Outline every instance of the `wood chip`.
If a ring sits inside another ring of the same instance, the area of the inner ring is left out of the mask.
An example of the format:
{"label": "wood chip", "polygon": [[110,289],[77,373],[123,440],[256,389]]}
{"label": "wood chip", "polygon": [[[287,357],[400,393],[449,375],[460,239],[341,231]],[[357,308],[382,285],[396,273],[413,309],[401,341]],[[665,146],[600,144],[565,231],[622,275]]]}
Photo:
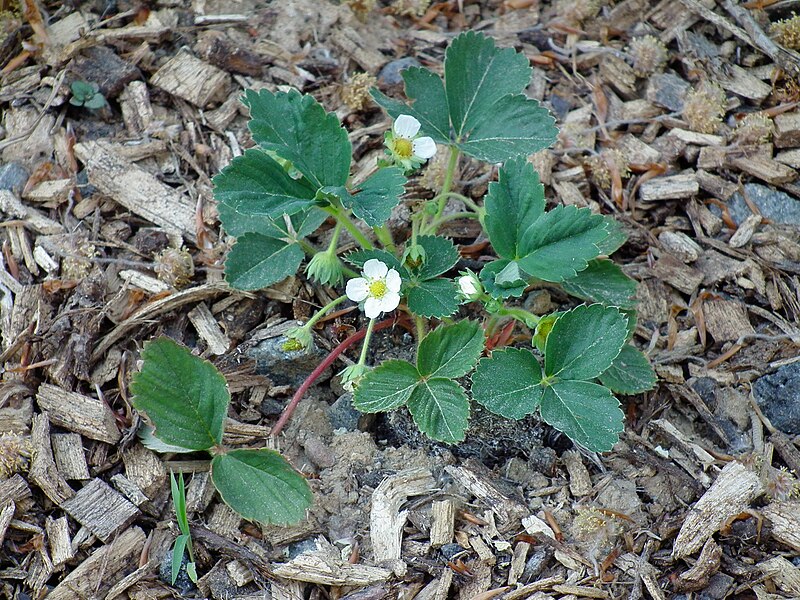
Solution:
{"label": "wood chip", "polygon": [[682,232],[678,231],[664,231],[659,234],[658,239],[663,250],[685,263],[690,263],[695,261],[700,255],[703,249],[694,240]]}
{"label": "wood chip", "polygon": [[696,176],[693,172],[670,176],[657,177],[642,184],[639,189],[639,194],[641,199],[648,202],[688,198],[697,194],[699,190],[699,185]]}
{"label": "wood chip", "polygon": [[51,434],[51,440],[56,466],[63,477],[68,480],[90,480],[89,472],[81,436],[76,433],[64,433],[62,434]]}
{"label": "wood chip", "polygon": [[433,548],[437,548],[452,542],[454,533],[456,502],[452,499],[446,499],[441,501],[432,502],[431,515],[430,543]]}
{"label": "wood chip", "polygon": [[740,189],[738,185],[710,172],[700,169],[696,170],[696,178],[701,189],[709,193],[714,197],[723,201],[726,201]]}
{"label": "wood chip", "polygon": [[674,544],[672,554],[675,559],[689,556],[702,547],[706,540],[722,527],[728,519],[744,511],[755,497],[764,490],[757,474],[745,468],[741,463],[734,461],[725,466],[712,485],[688,513]]}
{"label": "wood chip", "polygon": [[731,165],[750,175],[773,185],[778,185],[792,182],[796,179],[797,173],[793,168],[769,158],[758,155],[759,156],[736,157],[734,158],[728,157],[727,162]]}
{"label": "wood chip", "polygon": [[702,307],[706,328],[716,342],[737,341],[742,335],[752,335],[756,333],[749,321],[745,307],[741,302],[721,299],[713,299],[704,301]]}
{"label": "wood chip", "polygon": [[510,587],[517,583],[525,568],[528,552],[530,548],[530,543],[520,541],[514,547],[511,562],[509,568],[508,578],[507,582]]}
{"label": "wood chip", "polygon": [[634,164],[643,165],[657,163],[660,158],[660,153],[656,150],[632,134],[627,134],[616,141],[616,148],[621,151],[629,163]]}
{"label": "wood chip", "polygon": [[800,570],[784,557],[780,556],[776,556],[757,565],[758,569],[768,578],[772,580],[778,589],[785,594],[790,597],[796,598],[800,597]]}
{"label": "wood chip", "polygon": [[124,123],[129,134],[133,137],[142,137],[151,131],[151,126],[155,118],[150,101],[147,84],[142,81],[133,81],[127,85],[119,98],[120,106]]}
{"label": "wood chip", "polygon": [[707,587],[711,577],[718,572],[720,565],[722,554],[722,548],[710,537],[705,543],[699,557],[693,566],[679,575],[676,584],[676,589],[683,591],[696,591],[701,590]]}
{"label": "wood chip", "polygon": [[679,128],[673,128],[667,135],[678,139],[685,143],[700,146],[722,146],[725,142],[725,138],[719,135],[707,134]]}
{"label": "wood chip", "polygon": [[70,392],[50,384],[42,384],[37,393],[36,400],[41,409],[48,411],[49,417],[54,424],[93,439],[113,444],[121,440],[121,433],[117,427],[113,412],[104,401],[74,392]]}
{"label": "wood chip", "polygon": [[666,597],[658,581],[658,577],[660,573],[655,567],[643,558],[632,553],[628,553],[618,557],[614,564],[631,576],[640,577],[645,587],[654,600],[666,600]]}
{"label": "wood chip", "polygon": [[9,526],[14,517],[16,506],[12,499],[11,499],[0,502],[0,545],[4,543],[5,536]]}
{"label": "wood chip", "polygon": [[777,148],[795,148],[800,147],[800,112],[794,111],[776,115],[773,121],[775,130],[774,143]]}
{"label": "wood chip", "polygon": [[167,480],[167,470],[162,461],[154,452],[140,444],[136,444],[122,452],[122,457],[127,478],[139,488],[152,500],[165,488]]}
{"label": "wood chip", "polygon": [[57,569],[75,556],[76,549],[72,547],[68,520],[65,515],[57,519],[48,516],[45,522],[45,528],[50,548],[50,553],[53,567]]}
{"label": "wood chip", "polygon": [[132,523],[135,518],[140,514],[138,509],[121,495],[99,478],[95,478],[81,489],[75,496],[61,504],[61,508],[81,524],[85,526],[103,542],[108,543],[118,533]]}
{"label": "wood chip", "polygon": [[215,101],[221,102],[227,97],[231,82],[230,76],[219,68],[197,58],[188,52],[182,50],[165,63],[150,79],[151,84],[185,100],[200,108],[205,108]]}
{"label": "wood chip", "polygon": [[59,223],[47,217],[42,213],[36,209],[25,205],[18,199],[12,191],[6,190],[0,190],[0,212],[5,214],[5,218],[24,220],[35,232],[45,235],[64,233],[64,227]]}
{"label": "wood chip", "polygon": [[352,586],[356,587],[372,585],[386,581],[392,576],[392,570],[360,564],[353,564],[343,561],[338,550],[326,542],[319,540],[318,545],[318,550],[303,553],[286,563],[274,565],[272,571],[276,576],[287,579],[332,586]]}
{"label": "wood chip", "polygon": [[130,285],[155,295],[156,294],[168,291],[171,288],[166,283],[154,277],[135,270],[126,270],[119,271],[119,277]]}
{"label": "wood chip", "polygon": [[54,460],[50,438],[50,423],[47,412],[34,416],[31,438],[31,442],[33,449],[29,477],[31,481],[41,488],[47,497],[56,504],[59,505],[76,494],[59,472]]}
{"label": "wood chip", "polygon": [[791,548],[796,552],[800,552],[800,501],[785,501],[781,502],[773,502],[769,504],[761,510],[761,514],[772,524],[772,536],[779,542]]}
{"label": "wood chip", "polygon": [[568,451],[563,454],[562,459],[566,467],[570,477],[569,487],[572,495],[576,498],[581,498],[591,493],[592,487],[591,478],[588,471],[582,461],[580,453],[576,451]]}
{"label": "wood chip", "polygon": [[52,590],[47,596],[48,600],[74,600],[78,598],[102,598],[112,585],[121,579],[124,573],[135,569],[144,546],[146,537],[143,531],[138,527],[132,527],[123,533],[111,543],[97,550],[87,559],[77,567]]}
{"label": "wood chip", "polygon": [[217,356],[225,354],[231,346],[231,341],[228,337],[222,330],[217,321],[209,309],[206,303],[200,303],[188,313],[188,317],[194,326],[198,334],[206,343],[210,352]]}
{"label": "wood chip", "polygon": [[445,471],[480,501],[489,507],[497,517],[500,522],[501,529],[511,524],[517,519],[528,512],[524,506],[510,499],[500,492],[488,481],[482,478],[475,472],[464,467],[446,466]]}
{"label": "wood chip", "polygon": [[552,585],[553,590],[561,594],[570,594],[578,597],[606,599],[610,597],[608,592],[596,588],[585,586],[581,586],[561,584]]}
{"label": "wood chip", "polygon": [[75,156],[84,163],[88,171],[89,182],[98,188],[101,192],[139,216],[165,229],[166,233],[180,234],[190,241],[196,240],[195,208],[194,203],[173,189],[160,182],[151,174],[121,157],[107,141],[86,141],[74,145]]}
{"label": "wood chip", "polygon": [[72,179],[60,179],[41,182],[23,196],[31,202],[38,202],[46,205],[49,207],[55,207],[62,203],[67,201],[75,185]]}
{"label": "wood chip", "polygon": [[676,258],[670,255],[662,255],[656,262],[653,267],[653,273],[660,279],[682,292],[689,295],[693,294],[702,282],[704,277],[703,273],[697,269],[687,266]]}
{"label": "wood chip", "polygon": [[385,478],[374,491],[370,516],[370,536],[376,562],[400,560],[401,556],[401,546],[403,529],[409,512],[399,510],[408,497],[428,493],[436,489],[436,483],[430,471],[426,469],[409,469]]}

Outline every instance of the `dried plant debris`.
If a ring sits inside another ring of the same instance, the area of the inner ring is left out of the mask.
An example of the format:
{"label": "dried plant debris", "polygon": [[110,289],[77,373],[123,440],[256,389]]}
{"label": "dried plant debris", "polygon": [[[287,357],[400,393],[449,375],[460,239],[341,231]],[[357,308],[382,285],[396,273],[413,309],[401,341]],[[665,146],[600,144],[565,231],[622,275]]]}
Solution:
{"label": "dried plant debris", "polygon": [[717,132],[721,124],[726,111],[727,100],[724,90],[718,85],[712,82],[705,81],[688,92],[685,99],[682,114],[684,120],[693,131],[710,134]]}
{"label": "dried plant debris", "polygon": [[634,38],[630,43],[627,49],[628,54],[631,60],[634,71],[637,76],[643,78],[648,77],[654,73],[662,71],[667,62],[668,56],[668,52],[666,47],[663,42],[653,35],[648,35],[640,37]]}
{"label": "dried plant debris", "polygon": [[791,17],[777,21],[770,26],[770,33],[778,43],[792,50],[800,50],[800,15],[794,14]]}

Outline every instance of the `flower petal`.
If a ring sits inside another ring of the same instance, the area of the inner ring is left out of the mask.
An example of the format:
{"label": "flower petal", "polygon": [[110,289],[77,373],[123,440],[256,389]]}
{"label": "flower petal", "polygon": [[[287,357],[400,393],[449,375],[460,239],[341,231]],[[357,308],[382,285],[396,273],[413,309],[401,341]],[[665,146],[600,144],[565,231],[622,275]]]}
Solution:
{"label": "flower petal", "polygon": [[390,269],[386,275],[385,282],[388,290],[394,293],[399,292],[402,282],[401,278],[398,272],[394,269]]}
{"label": "flower petal", "polygon": [[383,278],[386,276],[388,269],[387,265],[378,259],[369,259],[364,264],[362,272],[365,277],[369,279],[374,279]]}
{"label": "flower petal", "polygon": [[399,304],[400,300],[400,295],[397,293],[391,291],[386,293],[380,301],[380,310],[384,312],[390,312],[397,308]]}
{"label": "flower petal", "polygon": [[412,139],[418,132],[420,128],[420,122],[412,116],[408,115],[399,115],[394,123],[393,128],[395,135],[403,138]]}
{"label": "flower petal", "polygon": [[382,310],[382,306],[383,302],[373,297],[368,297],[364,304],[364,312],[366,317],[372,319],[376,318],[381,315]]}
{"label": "flower petal", "polygon": [[429,137],[420,137],[412,141],[412,151],[415,156],[424,159],[430,159],[436,154],[437,148],[433,139]]}
{"label": "flower petal", "polygon": [[346,285],[346,294],[349,299],[356,302],[360,302],[368,297],[369,293],[368,282],[365,278],[355,278],[348,281]]}

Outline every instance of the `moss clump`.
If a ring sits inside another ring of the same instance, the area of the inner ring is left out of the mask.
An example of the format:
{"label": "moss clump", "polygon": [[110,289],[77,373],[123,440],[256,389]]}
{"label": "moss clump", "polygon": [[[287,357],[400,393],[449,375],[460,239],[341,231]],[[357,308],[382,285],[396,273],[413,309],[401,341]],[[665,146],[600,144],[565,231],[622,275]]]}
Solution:
{"label": "moss clump", "polygon": [[793,13],[791,18],[780,20],[771,25],[770,32],[776,42],[787,48],[794,50],[800,50],[800,16]]}
{"label": "moss clump", "polygon": [[704,82],[687,94],[684,104],[682,116],[691,130],[701,133],[712,134],[716,132],[721,124],[726,111],[727,98],[722,88],[715,84],[708,82]]}
{"label": "moss clump", "polygon": [[377,81],[375,77],[367,73],[357,73],[352,76],[348,82],[343,85],[340,91],[341,100],[353,111],[358,111],[362,110],[368,106],[371,100],[369,90],[376,85]]}
{"label": "moss clump", "polygon": [[646,77],[663,69],[667,62],[668,56],[667,48],[659,39],[652,35],[646,35],[632,40],[629,45],[627,51],[632,62],[632,66],[635,74],[639,77]]}

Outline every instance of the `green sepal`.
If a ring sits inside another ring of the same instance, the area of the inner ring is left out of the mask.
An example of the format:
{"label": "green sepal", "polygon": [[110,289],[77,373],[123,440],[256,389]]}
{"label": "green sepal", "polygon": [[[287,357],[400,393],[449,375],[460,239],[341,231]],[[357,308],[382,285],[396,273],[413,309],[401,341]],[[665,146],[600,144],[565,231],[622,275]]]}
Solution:
{"label": "green sepal", "polygon": [[624,394],[637,394],[653,389],[656,383],[657,378],[653,368],[646,356],[640,350],[627,343],[623,348],[610,367],[599,376],[600,382],[614,392]]}
{"label": "green sepal", "polygon": [[167,444],[193,450],[206,450],[221,443],[224,423],[230,398],[224,377],[211,363],[193,355],[187,348],[168,338],[164,337],[146,343],[142,352],[142,370],[134,375],[131,385],[134,408],[146,413],[155,428],[154,435]]}
{"label": "green sepal", "polygon": [[434,377],[455,378],[462,377],[474,367],[484,348],[484,331],[476,321],[464,320],[452,325],[441,325],[426,335],[420,344],[417,359],[417,368],[422,377]]}
{"label": "green sepal", "polygon": [[239,449],[216,455],[211,462],[211,478],[225,503],[246,519],[269,524],[291,524],[302,520],[314,500],[306,479],[291,466],[276,450],[263,449]]}
{"label": "green sepal", "polygon": [[474,400],[490,411],[503,417],[519,420],[532,413],[538,408],[543,392],[541,384],[542,372],[538,361],[530,351],[522,349],[505,348],[493,352],[491,356],[480,360],[472,378],[471,392]]}
{"label": "green sepal", "polygon": [[304,253],[298,244],[290,243],[258,234],[248,233],[239,237],[227,256],[225,262],[226,279],[232,287],[242,290],[256,290],[265,288],[296,273],[304,257]]}
{"label": "green sepal", "polygon": [[608,388],[588,381],[574,381],[566,380],[557,382],[545,388],[541,399],[540,412],[544,421],[565,434],[572,440],[593,451],[600,452],[610,451],[619,438],[619,434],[624,428],[624,415],[617,400]]}
{"label": "green sepal", "polygon": [[250,110],[251,117],[248,126],[256,143],[264,149],[271,150],[287,160],[313,184],[316,189],[327,186],[344,186],[348,178],[352,155],[352,146],[345,130],[334,113],[326,113],[323,107],[311,95],[302,95],[295,90],[274,93],[264,89],[257,92],[253,90],[245,91],[243,102]]}

